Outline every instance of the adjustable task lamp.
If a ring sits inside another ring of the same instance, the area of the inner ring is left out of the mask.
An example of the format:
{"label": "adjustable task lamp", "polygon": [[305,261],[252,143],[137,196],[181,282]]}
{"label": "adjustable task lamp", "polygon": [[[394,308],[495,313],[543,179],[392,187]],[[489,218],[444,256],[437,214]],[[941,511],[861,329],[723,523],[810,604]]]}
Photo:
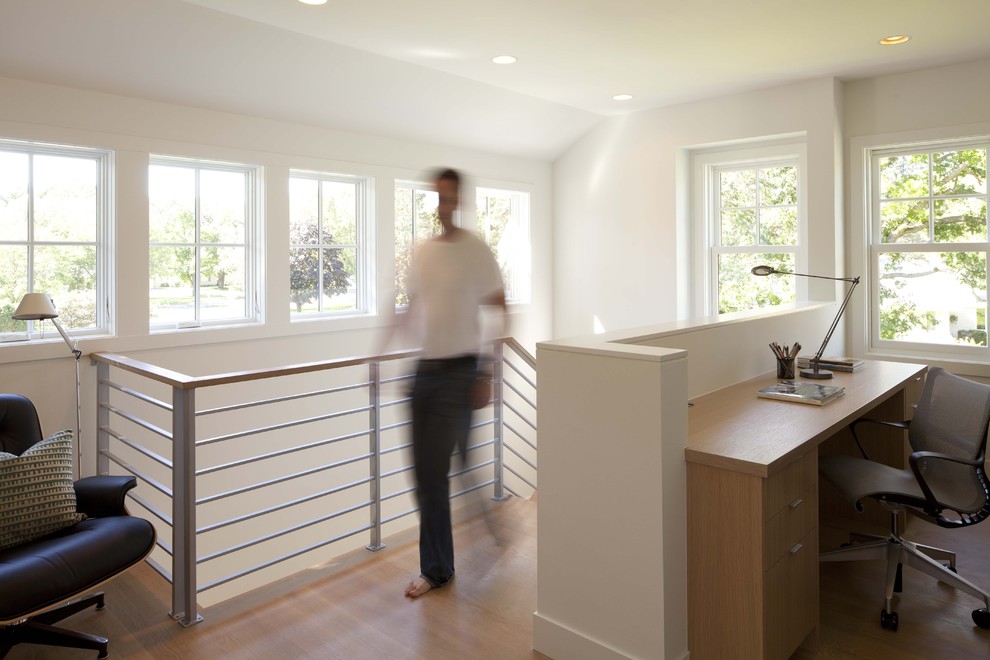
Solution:
{"label": "adjustable task lamp", "polygon": [[76,412],[76,439],[77,447],[81,452],[81,439],[80,386],[80,370],[79,363],[82,353],[75,340],[71,339],[57,318],[59,314],[50,298],[45,293],[29,293],[24,296],[11,318],[18,320],[41,320],[50,319],[53,323],[75,358]]}
{"label": "adjustable task lamp", "polygon": [[843,313],[851,298],[853,292],[860,280],[859,277],[850,278],[813,275],[779,270],[767,265],[760,265],[752,268],[751,273],[757,276],[780,275],[792,275],[796,276],[847,282],[851,284],[829,329],[819,349],[810,361],[811,369],[800,370],[800,375],[805,378],[816,379],[830,379],[834,375],[831,371],[820,369],[820,361],[827,345],[838,324]]}

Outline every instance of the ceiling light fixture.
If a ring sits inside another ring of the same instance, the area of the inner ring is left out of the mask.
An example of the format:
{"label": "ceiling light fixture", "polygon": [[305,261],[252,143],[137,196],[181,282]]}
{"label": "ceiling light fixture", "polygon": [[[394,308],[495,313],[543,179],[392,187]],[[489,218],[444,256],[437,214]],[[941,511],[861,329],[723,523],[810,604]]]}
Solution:
{"label": "ceiling light fixture", "polygon": [[492,62],[496,64],[512,64],[516,62],[517,58],[511,55],[500,55],[492,58]]}
{"label": "ceiling light fixture", "polygon": [[910,40],[910,36],[904,35],[895,35],[883,38],[879,41],[880,45],[885,45],[885,46],[902,44]]}
{"label": "ceiling light fixture", "polygon": [[327,3],[327,0],[299,0],[301,3],[309,5],[322,5]]}
{"label": "ceiling light fixture", "polygon": [[618,94],[611,97],[616,101],[627,101],[632,99],[634,97],[630,94]]}

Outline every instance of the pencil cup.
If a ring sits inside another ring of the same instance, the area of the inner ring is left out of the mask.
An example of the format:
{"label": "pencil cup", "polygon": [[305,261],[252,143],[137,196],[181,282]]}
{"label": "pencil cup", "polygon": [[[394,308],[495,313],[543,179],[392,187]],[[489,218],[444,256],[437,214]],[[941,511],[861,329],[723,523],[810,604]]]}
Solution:
{"label": "pencil cup", "polygon": [[777,372],[776,374],[778,379],[793,379],[795,376],[795,358],[791,357],[785,358],[776,357],[776,362]]}

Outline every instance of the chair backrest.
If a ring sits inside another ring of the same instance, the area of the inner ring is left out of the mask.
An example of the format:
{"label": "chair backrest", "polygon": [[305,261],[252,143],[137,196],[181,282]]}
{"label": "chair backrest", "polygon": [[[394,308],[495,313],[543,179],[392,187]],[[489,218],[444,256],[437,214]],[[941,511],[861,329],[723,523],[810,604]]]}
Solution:
{"label": "chair backrest", "polygon": [[938,501],[961,514],[976,513],[987,506],[987,479],[983,467],[990,421],[990,386],[951,374],[941,368],[933,367],[928,372],[924,389],[909,428],[909,440],[913,450],[937,452],[960,458],[979,461],[978,467],[943,460],[925,459],[920,463],[922,475]]}
{"label": "chair backrest", "polygon": [[12,394],[0,394],[0,451],[18,455],[43,439],[42,431],[36,409],[31,401],[22,395]]}

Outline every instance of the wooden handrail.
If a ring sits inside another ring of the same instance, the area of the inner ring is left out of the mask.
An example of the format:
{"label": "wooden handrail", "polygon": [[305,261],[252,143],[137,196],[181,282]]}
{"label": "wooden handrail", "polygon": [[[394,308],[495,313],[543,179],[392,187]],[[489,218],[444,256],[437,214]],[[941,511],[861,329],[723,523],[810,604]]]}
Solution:
{"label": "wooden handrail", "polygon": [[285,376],[354,366],[371,362],[391,361],[415,356],[419,351],[397,351],[373,356],[348,358],[304,363],[282,367],[266,368],[205,376],[191,376],[160,367],[121,355],[110,353],[94,353],[89,356],[94,362],[102,362],[146,377],[180,389],[192,389]]}
{"label": "wooden handrail", "polygon": [[176,388],[185,389],[189,387],[192,377],[182,373],[160,367],[118,354],[97,352],[88,355],[93,363],[104,363],[148,378]]}
{"label": "wooden handrail", "polygon": [[[104,363],[134,373],[179,389],[192,389],[328,370],[355,366],[372,362],[382,362],[409,358],[418,355],[418,351],[404,350],[375,355],[311,362],[279,367],[257,369],[204,376],[192,376],[157,366],[129,357],[112,353],[95,353],[88,355],[93,362]],[[512,348],[531,368],[536,368],[536,360],[514,337],[507,337],[500,340]]]}

